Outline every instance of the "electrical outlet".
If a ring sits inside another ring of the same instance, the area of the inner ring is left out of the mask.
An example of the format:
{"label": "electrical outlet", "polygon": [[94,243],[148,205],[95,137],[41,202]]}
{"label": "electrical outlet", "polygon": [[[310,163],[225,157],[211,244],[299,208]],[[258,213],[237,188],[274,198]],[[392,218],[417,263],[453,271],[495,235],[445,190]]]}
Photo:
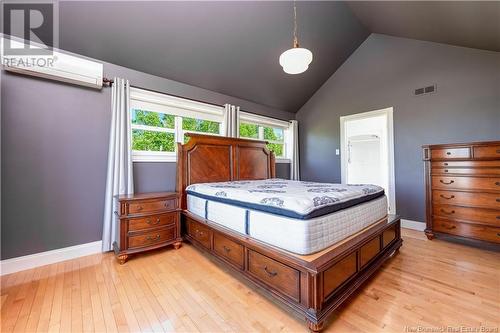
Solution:
{"label": "electrical outlet", "polygon": [[335,152],[337,156],[340,155],[340,150],[338,149],[336,149]]}

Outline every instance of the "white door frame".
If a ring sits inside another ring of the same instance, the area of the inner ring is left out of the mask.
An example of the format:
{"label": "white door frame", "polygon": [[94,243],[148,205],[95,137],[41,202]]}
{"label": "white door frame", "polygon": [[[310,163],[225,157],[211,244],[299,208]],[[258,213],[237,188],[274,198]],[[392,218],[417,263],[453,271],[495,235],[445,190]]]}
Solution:
{"label": "white door frame", "polygon": [[387,193],[389,204],[391,214],[396,214],[395,189],[395,178],[394,155],[394,138],[393,115],[393,107],[388,108],[340,117],[340,131],[341,165],[341,180],[342,184],[346,184],[347,180],[347,172],[346,174],[348,150],[345,130],[345,125],[346,121],[352,120],[369,118],[382,115],[387,115],[387,131],[388,149],[389,173],[388,177],[389,187],[389,193]]}

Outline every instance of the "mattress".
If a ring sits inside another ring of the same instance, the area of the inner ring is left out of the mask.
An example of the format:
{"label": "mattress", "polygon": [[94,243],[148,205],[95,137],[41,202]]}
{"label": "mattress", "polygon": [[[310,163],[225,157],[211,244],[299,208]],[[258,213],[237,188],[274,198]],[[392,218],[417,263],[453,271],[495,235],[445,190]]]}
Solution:
{"label": "mattress", "polygon": [[384,196],[384,190],[380,186],[365,184],[340,184],[309,182],[280,179],[266,179],[264,180],[232,181],[228,182],[201,183],[188,186],[185,190],[188,194],[213,201],[234,205],[249,209],[300,219],[309,219],[342,210],[379,197]]}
{"label": "mattress", "polygon": [[223,226],[241,234],[250,236],[254,239],[296,254],[305,255],[311,254],[322,250],[358,232],[386,216],[387,212],[387,201],[385,195],[357,205],[328,214],[304,220],[252,209],[240,206],[212,200],[189,194],[187,194],[187,209],[192,213],[208,220],[213,223]]}

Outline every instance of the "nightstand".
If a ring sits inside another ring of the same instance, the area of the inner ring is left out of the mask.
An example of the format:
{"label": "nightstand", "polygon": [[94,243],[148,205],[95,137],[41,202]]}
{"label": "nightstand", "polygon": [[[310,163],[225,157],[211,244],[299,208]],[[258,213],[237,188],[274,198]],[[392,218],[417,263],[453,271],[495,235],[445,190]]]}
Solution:
{"label": "nightstand", "polygon": [[160,192],[156,193],[143,193],[117,196],[118,204],[118,215],[119,221],[117,229],[117,240],[113,245],[115,254],[120,264],[124,264],[130,255],[171,245],[177,250],[181,245],[179,197],[177,192]]}

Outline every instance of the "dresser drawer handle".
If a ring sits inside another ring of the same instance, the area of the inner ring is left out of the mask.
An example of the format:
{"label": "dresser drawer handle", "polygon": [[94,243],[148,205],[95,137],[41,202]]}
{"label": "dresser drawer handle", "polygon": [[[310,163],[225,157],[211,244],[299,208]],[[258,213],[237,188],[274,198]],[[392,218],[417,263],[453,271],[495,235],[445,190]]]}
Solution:
{"label": "dresser drawer handle", "polygon": [[450,180],[449,182],[446,182],[442,180],[440,180],[441,183],[447,185],[453,184],[454,182],[454,180]]}
{"label": "dresser drawer handle", "polygon": [[500,186],[500,182],[498,181],[494,183],[496,184],[494,185]]}
{"label": "dresser drawer handle", "polygon": [[156,225],[160,223],[160,219],[158,218],[153,222],[149,219],[147,220],[147,224],[152,225]]}
{"label": "dresser drawer handle", "polygon": [[496,219],[500,220],[500,216],[496,216]]}
{"label": "dresser drawer handle", "polygon": [[498,154],[500,154],[500,149],[497,149],[496,152]]}
{"label": "dresser drawer handle", "polygon": [[442,213],[450,215],[455,213],[455,211],[453,210],[449,211],[443,210],[445,209],[440,209],[440,210]]}
{"label": "dresser drawer handle", "polygon": [[445,161],[444,166],[448,166],[448,162],[447,164]]}
{"label": "dresser drawer handle", "polygon": [[448,200],[456,198],[454,197],[456,196],[452,195],[448,197],[442,194],[441,193],[440,197]]}
{"label": "dresser drawer handle", "polygon": [[451,152],[447,151],[446,154],[447,155],[451,155]]}
{"label": "dresser drawer handle", "polygon": [[143,207],[142,206],[138,206],[137,209],[139,211],[143,210]]}
{"label": "dresser drawer handle", "polygon": [[150,236],[148,236],[145,238],[149,241],[153,241],[158,240],[161,238],[160,234],[158,234],[154,237]]}
{"label": "dresser drawer handle", "polygon": [[444,172],[447,173],[450,171],[447,169],[445,169]]}
{"label": "dresser drawer handle", "polygon": [[231,249],[225,246],[223,246],[224,251],[227,253],[228,253],[232,250]]}
{"label": "dresser drawer handle", "polygon": [[496,202],[500,202],[500,198],[498,198],[497,197]]}
{"label": "dresser drawer handle", "polygon": [[268,267],[266,266],[265,265],[264,270],[270,277],[274,277],[279,273],[275,272],[268,270]]}
{"label": "dresser drawer handle", "polygon": [[441,226],[447,228],[445,229],[451,230],[456,228],[456,226],[448,226],[444,224],[441,224]]}
{"label": "dresser drawer handle", "polygon": [[197,229],[195,231],[196,235],[201,236],[205,235],[204,234],[204,232]]}
{"label": "dresser drawer handle", "polygon": [[496,234],[498,235],[496,236],[499,236],[500,238],[500,232]]}

